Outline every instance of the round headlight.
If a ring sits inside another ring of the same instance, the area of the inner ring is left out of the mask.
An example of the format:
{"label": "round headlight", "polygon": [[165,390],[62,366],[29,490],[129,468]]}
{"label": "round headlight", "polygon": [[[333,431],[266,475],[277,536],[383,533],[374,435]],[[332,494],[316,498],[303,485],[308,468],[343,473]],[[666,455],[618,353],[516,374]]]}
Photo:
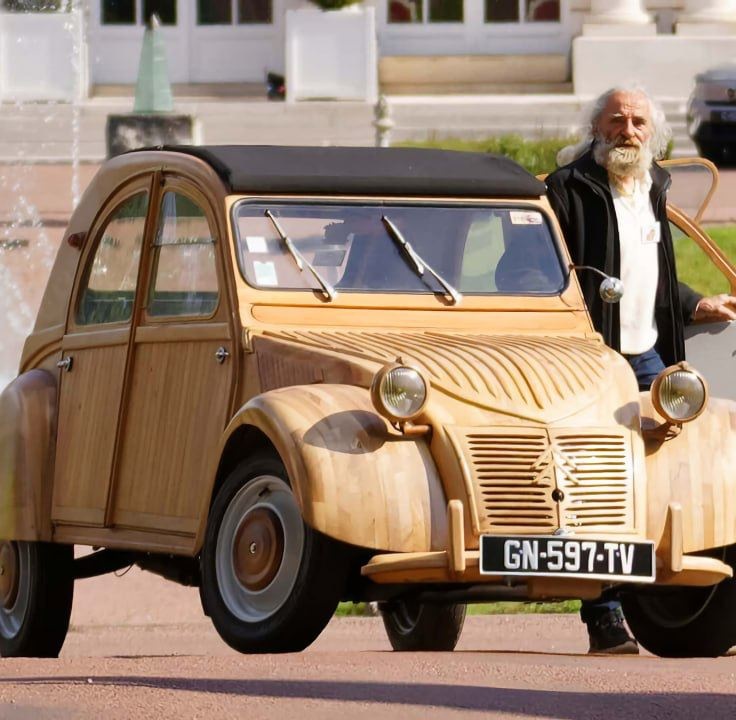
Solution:
{"label": "round headlight", "polygon": [[691,369],[680,364],[666,369],[655,380],[651,388],[652,400],[658,412],[671,422],[676,423],[686,422],[694,419],[704,410],[708,394],[706,382],[700,374]]}
{"label": "round headlight", "polygon": [[428,389],[427,383],[420,372],[412,367],[398,364],[394,364],[384,368],[375,375],[371,388],[371,397],[374,405],[379,412],[393,421],[407,421],[417,416],[422,410],[426,404]]}

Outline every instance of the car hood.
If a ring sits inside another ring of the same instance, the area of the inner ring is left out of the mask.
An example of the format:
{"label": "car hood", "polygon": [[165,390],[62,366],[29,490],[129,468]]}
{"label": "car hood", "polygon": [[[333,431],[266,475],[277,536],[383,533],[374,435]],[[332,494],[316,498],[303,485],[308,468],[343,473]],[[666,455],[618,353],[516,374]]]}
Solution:
{"label": "car hood", "polygon": [[[308,364],[313,381],[346,382],[344,365],[353,366],[350,376],[354,384],[368,384],[378,366],[401,359],[403,363],[419,367],[427,376],[434,390],[477,407],[538,421],[548,421],[552,418],[574,413],[600,398],[611,383],[616,383],[620,392],[629,386],[633,400],[638,392],[633,374],[625,360],[598,339],[566,336],[511,335],[422,331],[373,332],[361,331],[294,331],[266,332],[263,337],[269,355],[277,355],[282,379],[271,378],[270,386],[282,386],[299,382],[294,366]],[[258,361],[262,378],[271,364]],[[329,355],[331,360],[308,357],[311,353]]]}
{"label": "car hood", "polygon": [[701,73],[696,76],[696,82],[704,81],[707,82],[736,82],[736,62],[730,62],[709,69]]}

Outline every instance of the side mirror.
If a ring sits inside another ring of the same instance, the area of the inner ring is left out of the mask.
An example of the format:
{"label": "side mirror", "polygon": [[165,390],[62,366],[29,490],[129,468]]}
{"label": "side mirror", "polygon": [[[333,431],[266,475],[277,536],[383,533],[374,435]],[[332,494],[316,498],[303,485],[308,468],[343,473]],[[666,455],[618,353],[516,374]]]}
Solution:
{"label": "side mirror", "polygon": [[586,265],[569,265],[569,271],[578,270],[589,270],[603,277],[604,279],[599,288],[599,293],[602,300],[607,303],[614,304],[619,302],[624,294],[624,287],[622,281],[618,278],[608,275],[596,268]]}
{"label": "side mirror", "polygon": [[624,287],[622,282],[619,278],[613,277],[608,277],[602,281],[599,289],[599,293],[602,300],[607,303],[614,304],[620,302],[624,294]]}

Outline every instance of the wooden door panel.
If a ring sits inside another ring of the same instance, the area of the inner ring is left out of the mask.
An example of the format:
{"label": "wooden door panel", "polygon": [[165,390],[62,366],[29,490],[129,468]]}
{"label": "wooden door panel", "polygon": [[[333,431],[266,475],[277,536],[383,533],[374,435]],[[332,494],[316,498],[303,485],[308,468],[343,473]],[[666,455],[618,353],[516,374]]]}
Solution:
{"label": "wooden door panel", "polygon": [[125,371],[128,335],[127,327],[118,337],[120,344],[65,350],[65,355],[73,360],[72,371],[62,373],[52,517],[55,521],[97,525],[104,523],[111,467]]}
{"label": "wooden door panel", "polygon": [[[137,344],[117,475],[112,525],[175,532],[196,532],[204,491],[221,434],[226,424],[233,362],[217,363],[216,352],[222,345],[231,351],[227,325],[220,325],[221,339],[165,341],[169,334],[162,335],[161,341]],[[188,335],[199,337],[202,326],[192,325]],[[211,325],[207,336],[213,334]]]}

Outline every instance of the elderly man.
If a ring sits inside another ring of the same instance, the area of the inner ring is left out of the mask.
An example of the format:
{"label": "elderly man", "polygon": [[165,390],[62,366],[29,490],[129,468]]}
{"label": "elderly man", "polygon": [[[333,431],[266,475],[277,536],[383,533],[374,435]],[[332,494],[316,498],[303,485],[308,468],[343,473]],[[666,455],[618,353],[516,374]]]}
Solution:
{"label": "elderly man", "polygon": [[[628,358],[641,388],[646,390],[664,367],[684,359],[684,324],[707,320],[736,320],[736,297],[726,295],[704,298],[677,280],[673,246],[666,214],[666,193],[670,180],[669,174],[654,161],[664,155],[670,135],[662,110],[640,89],[615,88],[603,94],[594,105],[587,135],[579,145],[562,150],[557,163],[568,163],[547,177],[548,197],[559,220],[574,263],[592,266],[623,280],[624,296],[619,305],[604,305],[597,292],[600,279],[593,273],[582,271],[580,279],[593,322],[608,344]],[[613,594],[606,594],[597,601],[584,602],[580,614],[588,629],[591,653],[636,653],[639,649],[624,627],[620,605]]]}

